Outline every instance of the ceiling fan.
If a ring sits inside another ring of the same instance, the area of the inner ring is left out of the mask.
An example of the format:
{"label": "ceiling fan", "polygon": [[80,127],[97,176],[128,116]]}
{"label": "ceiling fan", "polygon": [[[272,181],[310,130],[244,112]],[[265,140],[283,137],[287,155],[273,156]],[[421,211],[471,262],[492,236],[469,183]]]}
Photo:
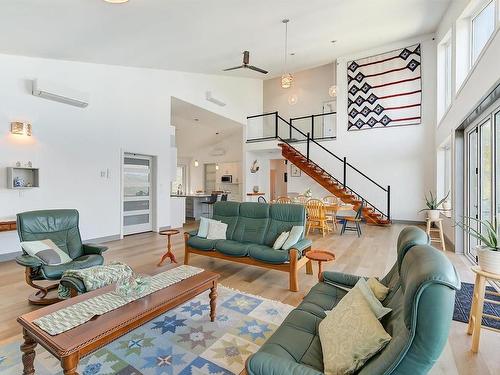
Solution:
{"label": "ceiling fan", "polygon": [[243,65],[225,69],[222,71],[228,71],[240,69],[250,69],[256,71],[260,73],[266,74],[269,72],[265,70],[254,66],[253,65],[249,65],[249,58],[250,54],[249,51],[244,51],[243,54]]}

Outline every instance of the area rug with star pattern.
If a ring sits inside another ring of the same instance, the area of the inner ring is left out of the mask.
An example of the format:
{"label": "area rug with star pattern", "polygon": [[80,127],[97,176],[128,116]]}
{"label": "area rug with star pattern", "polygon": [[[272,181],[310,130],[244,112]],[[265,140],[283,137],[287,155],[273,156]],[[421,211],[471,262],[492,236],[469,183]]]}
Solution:
{"label": "area rug with star pattern", "polygon": [[[243,370],[245,361],[249,355],[257,351],[262,344],[270,337],[293,308],[289,305],[219,286],[215,322],[210,322],[208,291],[180,306],[152,320],[81,360],[77,372],[82,375],[198,375],[205,374],[216,375],[238,374]],[[21,353],[19,347],[21,343],[16,341],[0,347],[0,375],[17,375],[22,373]],[[37,346],[35,365],[36,375],[61,375],[62,372],[58,361],[45,350]]]}

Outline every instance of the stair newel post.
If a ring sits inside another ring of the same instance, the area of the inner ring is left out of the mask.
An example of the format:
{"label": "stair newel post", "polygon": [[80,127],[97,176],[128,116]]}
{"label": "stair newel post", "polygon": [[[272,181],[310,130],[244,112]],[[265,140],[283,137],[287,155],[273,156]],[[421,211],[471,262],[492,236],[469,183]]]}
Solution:
{"label": "stair newel post", "polygon": [[313,114],[311,117],[311,138],[314,139],[314,120],[315,116]]}
{"label": "stair newel post", "polygon": [[387,217],[389,221],[391,216],[390,209],[391,209],[390,204],[391,193],[390,192],[390,186],[391,185],[387,186]]}
{"label": "stair newel post", "polygon": [[343,186],[345,189],[346,183],[347,167],[346,157],[344,157],[343,160]]}
{"label": "stair newel post", "polygon": [[275,138],[278,138],[278,113],[276,110],[275,115]]}
{"label": "stair newel post", "polygon": [[310,134],[308,131],[307,136],[307,143],[306,147],[307,151],[306,152],[307,158],[307,162],[309,162],[310,158]]}

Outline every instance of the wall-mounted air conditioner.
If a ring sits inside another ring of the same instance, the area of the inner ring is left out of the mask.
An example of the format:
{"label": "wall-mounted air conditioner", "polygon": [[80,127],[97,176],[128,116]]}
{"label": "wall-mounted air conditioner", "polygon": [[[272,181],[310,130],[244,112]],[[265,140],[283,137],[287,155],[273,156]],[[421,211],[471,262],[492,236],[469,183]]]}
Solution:
{"label": "wall-mounted air conditioner", "polygon": [[32,94],[39,97],[70,105],[78,107],[83,108],[87,107],[89,103],[89,95],[69,88],[64,87],[58,84],[43,80],[37,79],[32,81]]}

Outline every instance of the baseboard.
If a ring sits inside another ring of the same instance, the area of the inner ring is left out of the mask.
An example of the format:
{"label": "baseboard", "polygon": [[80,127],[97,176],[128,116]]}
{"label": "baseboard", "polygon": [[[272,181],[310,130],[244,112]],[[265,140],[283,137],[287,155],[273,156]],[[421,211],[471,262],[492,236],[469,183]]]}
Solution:
{"label": "baseboard", "polygon": [[425,221],[421,221],[407,220],[392,220],[392,223],[402,224],[409,225],[425,225],[426,223]]}
{"label": "baseboard", "polygon": [[0,262],[5,262],[13,260],[18,256],[22,255],[22,252],[20,251],[18,252],[13,252],[4,254],[0,254]]}
{"label": "baseboard", "polygon": [[120,240],[120,234],[115,234],[117,235],[113,235],[90,239],[83,241],[85,243],[101,243],[113,241]]}

